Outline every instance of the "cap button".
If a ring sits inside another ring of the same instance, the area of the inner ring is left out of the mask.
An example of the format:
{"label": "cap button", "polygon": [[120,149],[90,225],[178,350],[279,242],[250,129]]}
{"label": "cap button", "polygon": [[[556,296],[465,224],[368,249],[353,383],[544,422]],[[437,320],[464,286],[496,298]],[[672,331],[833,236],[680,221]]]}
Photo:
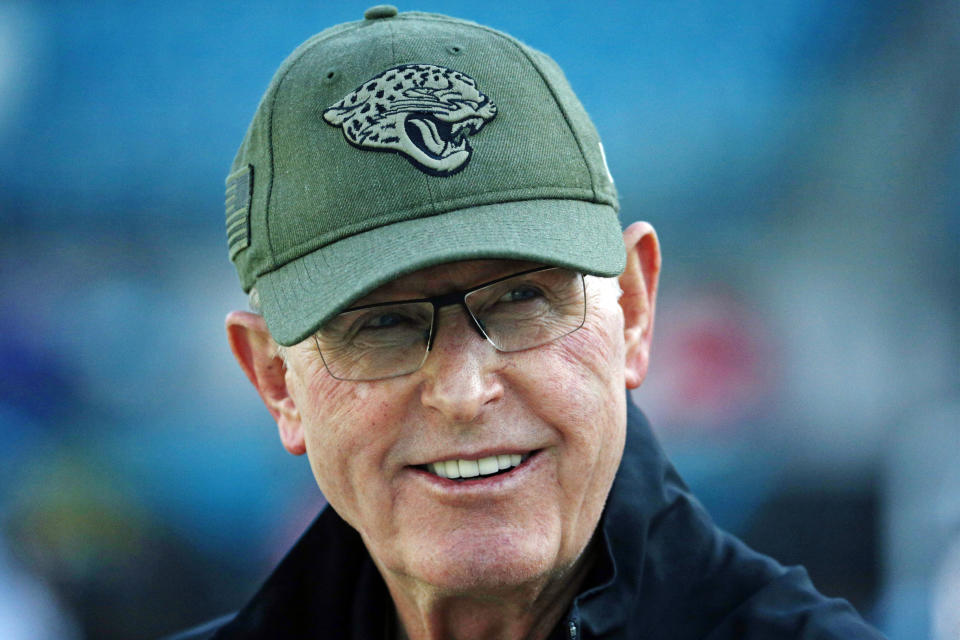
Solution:
{"label": "cap button", "polygon": [[371,20],[393,17],[397,15],[398,11],[396,7],[391,5],[377,5],[367,9],[364,13],[364,19]]}

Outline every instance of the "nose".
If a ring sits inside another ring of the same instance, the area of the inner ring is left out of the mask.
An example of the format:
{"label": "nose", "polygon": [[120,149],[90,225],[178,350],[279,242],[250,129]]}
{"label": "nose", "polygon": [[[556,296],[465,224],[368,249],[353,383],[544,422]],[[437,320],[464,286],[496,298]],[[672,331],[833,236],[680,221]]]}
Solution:
{"label": "nose", "polygon": [[437,411],[451,422],[465,424],[475,421],[490,403],[497,402],[503,395],[503,388],[498,371],[500,364],[500,355],[490,343],[478,336],[479,332],[471,328],[472,321],[461,306],[450,306],[439,311],[432,348],[420,372],[423,378],[421,389],[421,404]]}

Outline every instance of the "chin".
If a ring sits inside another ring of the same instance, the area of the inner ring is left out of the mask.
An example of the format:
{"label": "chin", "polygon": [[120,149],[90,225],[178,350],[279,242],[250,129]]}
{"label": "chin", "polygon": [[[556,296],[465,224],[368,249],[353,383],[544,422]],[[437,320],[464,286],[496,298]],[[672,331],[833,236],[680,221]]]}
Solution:
{"label": "chin", "polygon": [[517,541],[514,536],[494,535],[473,535],[467,540],[452,540],[445,544],[431,547],[431,551],[411,563],[410,572],[420,580],[449,593],[473,593],[496,592],[531,584],[564,567],[558,567],[557,545],[533,535]]}

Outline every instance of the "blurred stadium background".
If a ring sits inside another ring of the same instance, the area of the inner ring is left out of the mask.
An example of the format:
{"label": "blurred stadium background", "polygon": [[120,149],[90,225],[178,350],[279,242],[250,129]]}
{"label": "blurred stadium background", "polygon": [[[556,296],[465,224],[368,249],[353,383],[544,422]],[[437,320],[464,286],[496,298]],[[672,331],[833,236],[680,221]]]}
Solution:
{"label": "blurred stadium background", "polygon": [[[505,4],[429,0],[399,7],[453,14],[503,29],[558,59],[600,130],[621,196],[623,222],[648,219],[659,229],[665,257],[651,374],[638,396],[681,471],[722,525],[787,563],[804,563],[823,592],[850,599],[894,640],[960,638],[960,339],[960,5],[956,1],[828,0],[565,3],[525,0]],[[241,605],[322,504],[306,463],[283,453],[268,415],[230,357],[221,324],[226,311],[246,305],[227,257],[222,222],[223,179],[272,71],[295,45],[326,26],[362,17],[364,2],[8,1],[0,2],[0,428],[0,635],[4,638],[152,638]]]}

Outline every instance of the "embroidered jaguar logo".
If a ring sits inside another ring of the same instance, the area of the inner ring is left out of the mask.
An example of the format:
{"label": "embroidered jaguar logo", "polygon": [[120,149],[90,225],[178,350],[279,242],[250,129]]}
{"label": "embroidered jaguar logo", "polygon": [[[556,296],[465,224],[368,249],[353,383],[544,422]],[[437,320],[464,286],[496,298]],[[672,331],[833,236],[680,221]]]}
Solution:
{"label": "embroidered jaguar logo", "polygon": [[466,74],[444,67],[428,64],[406,64],[394,67],[377,75],[324,111],[324,120],[331,125],[342,128],[345,139],[356,148],[400,153],[419,169],[434,176],[449,176],[465,169],[473,151],[467,137],[480,131],[497,114],[497,108],[476,86],[476,82]]}

